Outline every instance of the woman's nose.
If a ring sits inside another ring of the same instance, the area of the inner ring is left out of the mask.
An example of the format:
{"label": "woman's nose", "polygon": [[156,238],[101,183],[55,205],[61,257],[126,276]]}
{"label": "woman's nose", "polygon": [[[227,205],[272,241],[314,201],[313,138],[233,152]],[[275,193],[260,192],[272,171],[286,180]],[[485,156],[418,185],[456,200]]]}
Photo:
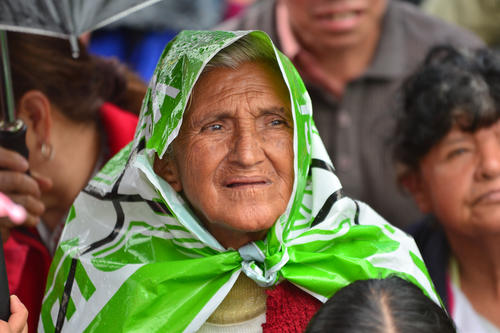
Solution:
{"label": "woman's nose", "polygon": [[479,172],[480,176],[484,179],[491,179],[500,176],[500,141],[495,137],[482,141],[480,149],[480,159]]}
{"label": "woman's nose", "polygon": [[261,162],[265,157],[265,155],[261,145],[260,139],[257,132],[250,129],[246,128],[244,129],[238,129],[236,134],[233,139],[232,150],[230,154],[230,160],[233,162],[246,167],[252,166]]}

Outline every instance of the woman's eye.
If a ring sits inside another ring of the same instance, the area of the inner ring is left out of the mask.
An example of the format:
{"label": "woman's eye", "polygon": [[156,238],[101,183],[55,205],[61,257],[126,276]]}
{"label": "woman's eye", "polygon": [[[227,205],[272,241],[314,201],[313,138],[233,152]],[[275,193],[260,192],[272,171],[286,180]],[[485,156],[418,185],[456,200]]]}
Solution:
{"label": "woman's eye", "polygon": [[211,124],[206,126],[201,130],[203,131],[207,131],[205,130],[212,131],[218,131],[223,129],[221,128],[223,128],[221,124]]}
{"label": "woman's eye", "polygon": [[468,152],[470,150],[466,148],[456,148],[447,153],[446,157],[447,159],[451,159],[453,158],[461,155]]}
{"label": "woman's eye", "polygon": [[281,119],[275,119],[273,120],[272,120],[270,124],[272,125],[270,126],[274,126],[287,125],[287,122]]}

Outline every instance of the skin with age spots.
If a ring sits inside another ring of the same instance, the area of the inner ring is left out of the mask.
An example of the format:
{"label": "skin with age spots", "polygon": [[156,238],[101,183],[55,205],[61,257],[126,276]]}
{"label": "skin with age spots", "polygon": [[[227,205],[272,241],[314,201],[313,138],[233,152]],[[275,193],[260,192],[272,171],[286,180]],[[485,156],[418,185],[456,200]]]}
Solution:
{"label": "skin with age spots", "polygon": [[251,241],[263,238],[268,230],[285,210],[291,195],[294,180],[293,153],[293,122],[288,91],[280,74],[266,64],[255,62],[245,62],[236,69],[222,67],[214,69],[202,75],[195,86],[191,105],[185,114],[179,134],[173,143],[173,153],[170,157],[155,161],[155,171],[161,176],[177,191],[182,193],[207,229],[224,247],[236,249]]}
{"label": "skin with age spots", "polygon": [[447,230],[456,233],[473,236],[483,233],[500,233],[500,181],[500,121],[489,127],[480,129],[473,133],[463,132],[455,126],[420,162],[419,180],[420,186],[419,191],[414,195],[421,209],[425,212],[434,212]]}

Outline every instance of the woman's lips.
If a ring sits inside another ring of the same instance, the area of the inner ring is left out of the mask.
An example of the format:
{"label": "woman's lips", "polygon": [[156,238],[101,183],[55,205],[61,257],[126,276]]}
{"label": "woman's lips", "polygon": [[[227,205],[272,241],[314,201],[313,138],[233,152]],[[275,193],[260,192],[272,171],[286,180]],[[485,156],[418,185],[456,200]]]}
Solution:
{"label": "woman's lips", "polygon": [[260,177],[253,177],[249,178],[236,178],[230,179],[224,182],[224,186],[230,188],[239,188],[251,186],[256,186],[267,185],[271,183],[269,179],[264,178]]}
{"label": "woman's lips", "polygon": [[500,189],[496,189],[496,190],[489,191],[481,195],[477,198],[474,200],[474,204],[499,204],[500,202]]}

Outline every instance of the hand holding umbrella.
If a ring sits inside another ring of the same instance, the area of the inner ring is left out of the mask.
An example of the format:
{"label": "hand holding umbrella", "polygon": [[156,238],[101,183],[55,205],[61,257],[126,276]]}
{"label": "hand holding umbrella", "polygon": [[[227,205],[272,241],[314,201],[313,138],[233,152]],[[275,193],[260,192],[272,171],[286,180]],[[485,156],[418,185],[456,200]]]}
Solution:
{"label": "hand holding umbrella", "polygon": [[12,313],[9,318],[8,321],[0,320],[0,333],[28,333],[28,326],[27,321],[28,315],[28,311],[27,309],[17,296],[13,295],[10,298],[11,304],[10,308]]}

